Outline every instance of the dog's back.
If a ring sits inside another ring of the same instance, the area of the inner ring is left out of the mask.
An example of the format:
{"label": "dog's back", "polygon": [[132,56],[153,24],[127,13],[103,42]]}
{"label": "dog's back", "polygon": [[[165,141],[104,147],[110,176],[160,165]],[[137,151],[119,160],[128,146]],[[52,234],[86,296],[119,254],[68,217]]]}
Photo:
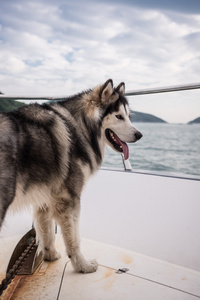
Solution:
{"label": "dog's back", "polygon": [[17,130],[11,119],[8,114],[0,113],[0,228],[8,206],[11,204],[15,194],[16,176],[16,168],[17,146]]}
{"label": "dog's back", "polygon": [[26,191],[31,184],[43,183],[48,181],[52,175],[58,173],[59,165],[58,161],[59,157],[58,149],[52,129],[55,123],[54,117],[49,113],[47,109],[36,104],[34,105],[26,106],[12,112],[0,114],[0,226],[5,215],[7,208],[12,202],[14,198],[16,190],[16,186],[19,181],[23,181],[23,190]]}

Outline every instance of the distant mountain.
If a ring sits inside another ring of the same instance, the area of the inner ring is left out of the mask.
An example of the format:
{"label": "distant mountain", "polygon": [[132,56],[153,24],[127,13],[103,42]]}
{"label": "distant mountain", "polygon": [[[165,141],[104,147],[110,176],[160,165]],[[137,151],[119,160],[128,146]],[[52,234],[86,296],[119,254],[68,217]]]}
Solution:
{"label": "distant mountain", "polygon": [[131,110],[131,122],[146,122],[163,123],[168,123],[162,119],[150,114],[134,111]]}
{"label": "distant mountain", "polygon": [[195,124],[200,123],[200,117],[197,118],[187,123],[190,124]]}
{"label": "distant mountain", "polygon": [[17,108],[23,105],[24,105],[24,103],[13,100],[7,99],[1,99],[0,97],[0,112],[5,112],[12,111],[12,110]]}

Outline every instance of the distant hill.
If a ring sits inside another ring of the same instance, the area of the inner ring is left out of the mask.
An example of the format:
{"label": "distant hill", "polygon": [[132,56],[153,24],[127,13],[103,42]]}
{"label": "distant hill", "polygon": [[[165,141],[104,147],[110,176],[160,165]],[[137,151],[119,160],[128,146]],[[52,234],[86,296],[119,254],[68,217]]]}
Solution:
{"label": "distant hill", "polygon": [[23,105],[24,105],[24,103],[13,100],[7,99],[1,99],[0,97],[0,112],[5,112],[12,111],[12,110],[17,108]]}
{"label": "distant hill", "polygon": [[196,124],[200,123],[200,117],[197,118],[187,123],[190,124]]}
{"label": "distant hill", "polygon": [[162,119],[150,114],[134,111],[131,110],[131,122],[146,122],[163,123],[168,123]]}

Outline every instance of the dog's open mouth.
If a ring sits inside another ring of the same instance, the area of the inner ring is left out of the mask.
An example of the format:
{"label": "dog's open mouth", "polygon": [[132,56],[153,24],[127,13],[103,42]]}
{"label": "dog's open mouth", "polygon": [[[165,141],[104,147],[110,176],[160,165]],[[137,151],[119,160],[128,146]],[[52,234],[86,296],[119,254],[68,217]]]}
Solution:
{"label": "dog's open mouth", "polygon": [[118,152],[122,152],[124,154],[124,158],[126,161],[129,157],[129,150],[128,146],[125,142],[121,141],[119,137],[110,129],[106,129],[105,132],[106,137],[108,140]]}

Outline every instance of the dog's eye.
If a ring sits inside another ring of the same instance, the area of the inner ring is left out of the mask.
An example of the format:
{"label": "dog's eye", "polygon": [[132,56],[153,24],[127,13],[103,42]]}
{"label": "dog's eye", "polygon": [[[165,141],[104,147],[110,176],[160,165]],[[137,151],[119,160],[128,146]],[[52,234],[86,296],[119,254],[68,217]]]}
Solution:
{"label": "dog's eye", "polygon": [[116,114],[116,118],[120,120],[124,120],[125,119],[121,116],[123,115],[118,114],[117,116]]}

